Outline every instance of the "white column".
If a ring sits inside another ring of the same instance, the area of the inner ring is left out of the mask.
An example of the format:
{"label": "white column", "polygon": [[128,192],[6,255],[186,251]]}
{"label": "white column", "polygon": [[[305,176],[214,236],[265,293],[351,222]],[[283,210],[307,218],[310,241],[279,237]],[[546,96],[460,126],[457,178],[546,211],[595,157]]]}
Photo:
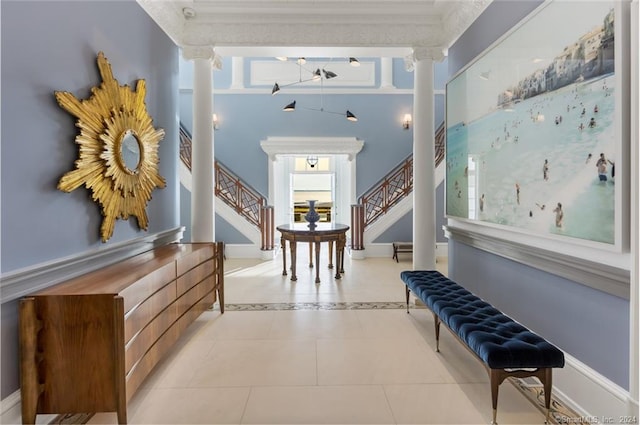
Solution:
{"label": "white column", "polygon": [[434,60],[442,60],[444,56],[441,49],[414,49],[414,66],[413,145],[413,270],[430,269],[435,269],[436,258],[435,205],[435,189],[434,104]]}
{"label": "white column", "polygon": [[381,57],[381,79],[380,88],[394,88],[393,81],[393,59],[388,57]]}
{"label": "white column", "polygon": [[214,176],[213,172],[214,156],[214,147],[212,118],[213,110],[213,79],[212,62],[215,53],[211,47],[190,47],[183,49],[183,56],[189,60],[193,60],[194,64],[192,158],[191,230],[191,236],[192,242],[215,242],[215,223]]}
{"label": "white column", "polygon": [[230,89],[244,89],[244,61],[242,57],[232,57],[232,79]]}

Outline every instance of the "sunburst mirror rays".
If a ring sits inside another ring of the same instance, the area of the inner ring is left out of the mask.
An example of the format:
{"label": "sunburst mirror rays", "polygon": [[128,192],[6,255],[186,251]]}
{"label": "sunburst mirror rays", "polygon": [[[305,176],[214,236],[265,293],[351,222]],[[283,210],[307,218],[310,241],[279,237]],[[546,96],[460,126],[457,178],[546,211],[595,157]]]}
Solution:
{"label": "sunburst mirror rays", "polygon": [[145,209],[155,187],[164,188],[166,184],[158,171],[158,147],[165,134],[163,130],[154,128],[145,106],[146,85],[144,80],[138,80],[135,92],[128,85],[120,86],[113,76],[110,64],[101,51],[96,59],[103,83],[91,89],[92,97],[80,101],[70,92],[54,92],[59,105],[78,119],[76,125],[81,130],[74,140],[79,146],[79,157],[75,162],[75,169],[66,173],[59,181],[58,189],[69,192],[83,185],[91,191],[92,199],[100,205],[104,218],[101,227],[101,238],[104,243],[113,235],[115,220],[119,218],[127,220],[131,216],[136,216],[139,228],[147,230],[148,220]]}

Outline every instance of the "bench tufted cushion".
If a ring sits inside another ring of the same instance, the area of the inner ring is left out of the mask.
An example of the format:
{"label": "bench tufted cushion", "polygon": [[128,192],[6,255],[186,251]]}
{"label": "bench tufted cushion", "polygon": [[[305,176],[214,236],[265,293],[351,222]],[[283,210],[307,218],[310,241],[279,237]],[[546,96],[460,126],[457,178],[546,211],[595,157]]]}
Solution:
{"label": "bench tufted cushion", "polygon": [[400,276],[409,289],[419,298],[464,342],[492,369],[504,369],[558,367],[564,367],[564,355],[559,349],[498,310],[486,302],[435,270],[424,271],[403,271]]}

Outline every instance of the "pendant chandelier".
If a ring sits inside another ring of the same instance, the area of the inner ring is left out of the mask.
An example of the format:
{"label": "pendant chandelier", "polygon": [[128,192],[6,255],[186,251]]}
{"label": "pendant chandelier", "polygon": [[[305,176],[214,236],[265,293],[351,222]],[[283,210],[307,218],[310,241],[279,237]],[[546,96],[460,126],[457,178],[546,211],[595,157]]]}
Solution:
{"label": "pendant chandelier", "polygon": [[[324,108],[323,96],[324,82],[327,80],[338,77],[338,74],[324,68],[309,69],[304,66],[307,62],[305,57],[300,57],[295,60],[299,68],[299,77],[298,81],[281,85],[275,82],[272,91],[272,96],[280,92],[282,88],[313,81],[320,81],[320,106],[316,108],[300,106],[299,109],[307,110],[326,113],[345,116],[347,120],[354,122],[358,120],[354,114],[348,110],[341,112],[331,111]],[[282,109],[286,112],[292,112],[296,110],[296,99]],[[359,66],[360,64],[356,58],[349,58],[349,62],[351,66]],[[288,61],[289,59],[285,57],[277,57],[282,61]]]}

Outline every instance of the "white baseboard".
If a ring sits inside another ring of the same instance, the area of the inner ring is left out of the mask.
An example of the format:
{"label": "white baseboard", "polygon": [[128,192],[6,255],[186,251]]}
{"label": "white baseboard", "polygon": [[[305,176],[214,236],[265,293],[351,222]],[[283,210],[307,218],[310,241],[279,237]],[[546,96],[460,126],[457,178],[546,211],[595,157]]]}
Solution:
{"label": "white baseboard", "polygon": [[[359,252],[364,254],[358,254],[365,256],[362,258],[375,258],[384,257],[393,258],[393,248],[392,243],[371,243],[365,245],[365,249]],[[448,245],[446,241],[441,243],[436,243],[436,258],[448,258]],[[402,253],[399,255],[404,255],[410,258],[408,253]]]}
{"label": "white baseboard", "polygon": [[[554,386],[553,394],[568,407],[573,410],[581,417],[597,418],[599,423],[620,423],[620,417],[628,416],[633,409],[634,403],[631,399],[628,392],[575,358],[565,353],[565,367],[561,369],[555,369],[553,373]],[[613,420],[608,421],[609,417]],[[592,421],[588,423],[597,423]]]}
{"label": "white baseboard", "polygon": [[225,244],[225,254],[226,258],[251,258],[264,259],[265,252],[261,250],[259,245],[255,244]]}

